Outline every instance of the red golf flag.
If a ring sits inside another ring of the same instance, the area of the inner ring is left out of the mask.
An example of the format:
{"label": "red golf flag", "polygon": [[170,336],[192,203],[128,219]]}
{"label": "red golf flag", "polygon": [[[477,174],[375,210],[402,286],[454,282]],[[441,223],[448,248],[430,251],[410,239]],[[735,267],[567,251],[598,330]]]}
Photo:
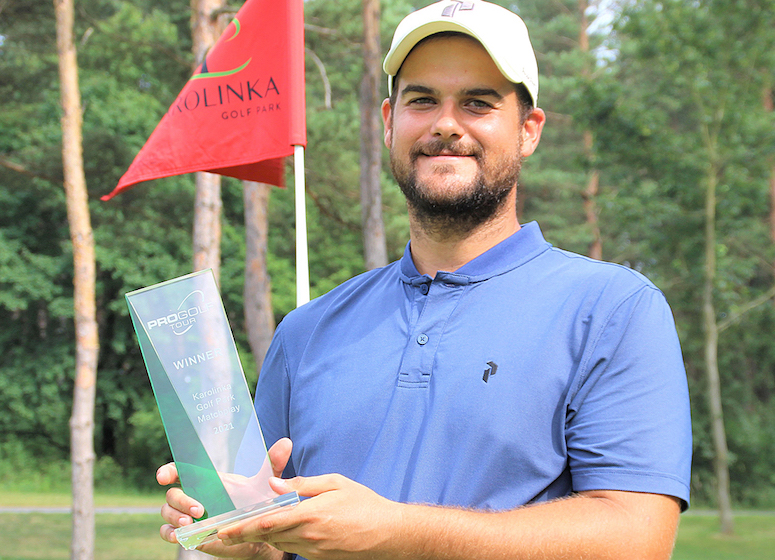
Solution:
{"label": "red golf flag", "polygon": [[293,145],[306,146],[303,0],[247,0],[168,110],[113,191],[101,199],[108,200],[138,182],[192,172],[207,171],[237,178],[282,186],[284,172],[283,157],[293,154]]}

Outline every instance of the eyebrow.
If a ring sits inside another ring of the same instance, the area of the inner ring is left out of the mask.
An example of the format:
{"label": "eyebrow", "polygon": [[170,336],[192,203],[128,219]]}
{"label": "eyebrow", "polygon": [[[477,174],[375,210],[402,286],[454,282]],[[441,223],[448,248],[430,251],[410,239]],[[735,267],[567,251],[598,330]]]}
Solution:
{"label": "eyebrow", "polygon": [[496,90],[492,88],[483,87],[481,88],[475,88],[464,90],[463,95],[470,97],[493,97],[500,101],[505,97]]}
{"label": "eyebrow", "polygon": [[[498,100],[502,100],[504,96],[493,88],[485,87],[480,87],[463,90],[461,93],[464,97],[493,97]],[[438,94],[438,91],[429,87],[417,84],[409,84],[401,90],[401,96],[411,93],[417,93],[433,95]]]}
{"label": "eyebrow", "polygon": [[426,86],[411,84],[409,84],[401,90],[401,96],[411,93],[436,94],[437,90]]}

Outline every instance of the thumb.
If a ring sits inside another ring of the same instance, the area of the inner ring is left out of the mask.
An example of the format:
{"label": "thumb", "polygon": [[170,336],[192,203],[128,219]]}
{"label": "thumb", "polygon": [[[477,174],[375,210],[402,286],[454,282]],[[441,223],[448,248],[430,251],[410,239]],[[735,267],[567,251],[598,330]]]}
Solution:
{"label": "thumb", "polygon": [[282,479],[275,477],[270,477],[269,481],[270,485],[274,491],[283,494],[295,491],[301,496],[306,497],[311,497],[340,488],[340,475],[322,475],[320,476],[304,477],[298,476],[291,479]]}
{"label": "thumb", "polygon": [[161,467],[157,470],[156,477],[158,484],[165,486],[179,482],[178,473],[175,463],[171,462]]}

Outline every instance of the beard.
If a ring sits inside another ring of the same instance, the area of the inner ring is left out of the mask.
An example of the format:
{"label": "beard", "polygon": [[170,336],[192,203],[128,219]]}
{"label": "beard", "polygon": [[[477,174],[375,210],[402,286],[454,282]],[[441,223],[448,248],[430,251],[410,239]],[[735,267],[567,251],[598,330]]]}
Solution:
{"label": "beard", "polygon": [[[521,146],[517,145],[513,155],[504,154],[499,160],[491,162],[486,159],[479,144],[464,144],[459,141],[451,142],[436,140],[426,143],[415,142],[410,151],[408,164],[399,160],[393,149],[390,150],[391,169],[406,200],[411,215],[426,233],[441,238],[462,238],[494,218],[503,208],[509,195],[516,188],[522,164]],[[441,181],[445,173],[449,175],[443,192],[436,192],[427,181],[418,180],[416,162],[422,155],[438,155],[442,152],[446,155],[472,156],[476,161],[477,171],[474,177],[469,180],[452,177],[453,169],[437,168],[435,179]]]}

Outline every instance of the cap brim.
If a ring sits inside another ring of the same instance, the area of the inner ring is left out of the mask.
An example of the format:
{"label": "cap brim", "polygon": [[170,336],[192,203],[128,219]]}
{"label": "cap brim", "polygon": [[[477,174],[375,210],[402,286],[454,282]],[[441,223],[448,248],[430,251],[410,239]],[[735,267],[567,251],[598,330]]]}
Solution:
{"label": "cap brim", "polygon": [[383,63],[383,69],[388,76],[388,93],[392,94],[393,77],[397,74],[404,61],[414,47],[425,38],[438,33],[449,32],[459,32],[469,36],[478,41],[488,53],[500,71],[506,78],[515,83],[524,84],[535,104],[537,95],[534,86],[526,81],[526,76],[524,72],[520,72],[511,67],[504,67],[499,60],[505,59],[504,53],[495,52],[489,47],[487,41],[469,27],[456,21],[444,18],[444,20],[428,22],[413,29],[396,44],[392,46]]}

